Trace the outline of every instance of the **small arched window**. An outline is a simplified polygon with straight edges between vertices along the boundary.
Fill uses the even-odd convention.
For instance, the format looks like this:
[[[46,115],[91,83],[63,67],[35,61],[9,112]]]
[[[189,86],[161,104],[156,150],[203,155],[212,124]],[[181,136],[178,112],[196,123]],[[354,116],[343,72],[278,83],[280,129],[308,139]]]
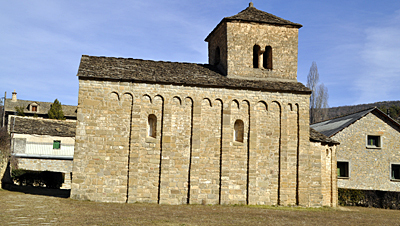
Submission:
[[[234,140],[238,142],[243,142],[244,134],[244,124],[242,120],[236,120],[234,126]]]
[[[215,51],[215,56],[214,65],[218,65],[220,62],[220,49],[218,45]]]
[[[148,120],[148,136],[151,137],[156,138],[156,133],[157,119],[155,115],[154,114],[150,114],[152,115],[149,115]]]
[[[253,68],[259,68],[259,62],[260,50],[260,46],[258,45],[254,45],[253,50]]]
[[[271,71],[273,67],[272,60],[272,47],[270,46],[266,46],[265,49],[265,51],[263,55],[263,67],[266,69],[271,69]]]

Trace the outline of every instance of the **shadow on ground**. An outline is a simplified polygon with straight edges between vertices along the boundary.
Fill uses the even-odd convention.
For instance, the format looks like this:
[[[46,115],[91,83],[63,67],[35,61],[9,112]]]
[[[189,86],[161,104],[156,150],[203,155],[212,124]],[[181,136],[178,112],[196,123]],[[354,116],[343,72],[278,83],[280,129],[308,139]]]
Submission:
[[[42,187],[24,186],[20,186],[12,184],[2,184],[2,189],[13,191],[22,192],[26,194],[39,195],[56,197],[63,198],[69,198],[70,196],[70,189],[55,189]]]

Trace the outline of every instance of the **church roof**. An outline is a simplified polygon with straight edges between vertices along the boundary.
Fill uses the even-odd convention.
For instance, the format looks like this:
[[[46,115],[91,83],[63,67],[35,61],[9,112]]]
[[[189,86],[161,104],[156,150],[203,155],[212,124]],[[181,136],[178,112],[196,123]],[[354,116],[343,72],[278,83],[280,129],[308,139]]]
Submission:
[[[373,112],[382,116],[389,121],[395,126],[399,129],[400,128],[400,124],[398,123],[387,115],[377,108],[373,107],[368,109],[357,112],[339,117],[328,120],[310,125],[310,127],[314,129],[328,137],[331,137],[349,126],[365,116],[370,113]]]
[[[297,28],[301,28],[302,26],[301,24],[290,22],[292,21],[286,20],[266,12],[257,9],[250,3],[249,7],[235,15],[230,17],[226,17],[222,20],[225,21],[231,21],[235,20],[251,22],[265,23],[269,24],[278,25],[287,25],[292,26]]]
[[[194,86],[256,90],[311,94],[310,90],[302,84],[298,82],[284,82],[257,80],[234,79],[228,78],[219,72],[215,66],[207,64],[183,63],[158,61],[144,60],[128,58],[100,57],[83,55],[80,64],[77,76],[81,79],[95,79],[114,80],[134,82],[166,84]]]
[[[9,128],[11,133],[27,134],[48,135],[52,136],[69,137],[74,137],[76,130],[76,120],[62,120],[48,119],[29,117],[15,116],[11,116],[9,124]]]

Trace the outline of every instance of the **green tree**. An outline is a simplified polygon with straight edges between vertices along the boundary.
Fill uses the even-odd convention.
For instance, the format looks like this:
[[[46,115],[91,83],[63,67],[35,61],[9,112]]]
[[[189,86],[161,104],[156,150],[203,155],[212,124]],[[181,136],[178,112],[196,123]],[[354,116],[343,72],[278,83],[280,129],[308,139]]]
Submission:
[[[15,109],[17,112],[17,116],[25,116],[24,111],[24,107],[22,106],[16,106]]]
[[[50,119],[54,119],[65,120],[64,114],[63,112],[61,103],[60,103],[56,98],[54,102],[51,106],[51,107],[48,112],[48,116]]]

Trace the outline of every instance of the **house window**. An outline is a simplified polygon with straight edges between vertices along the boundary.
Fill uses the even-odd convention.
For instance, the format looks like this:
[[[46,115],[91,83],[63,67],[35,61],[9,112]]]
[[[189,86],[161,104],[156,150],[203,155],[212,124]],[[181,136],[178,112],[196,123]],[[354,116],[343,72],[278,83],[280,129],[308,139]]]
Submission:
[[[391,179],[394,180],[400,180],[400,164],[391,164]]]
[[[381,147],[381,138],[380,136],[368,135],[367,138],[367,146],[370,147],[377,148]]]
[[[31,106],[31,111],[33,112],[37,112],[37,106]]]
[[[263,55],[263,66],[265,69],[269,69],[272,70],[272,47],[270,46],[266,46],[265,49],[265,51]]]
[[[148,136],[151,137],[155,138],[156,136],[156,129],[157,119],[155,115],[154,114],[150,114],[152,115],[149,115],[148,120]]]
[[[59,140],[54,140],[53,143],[53,149],[60,149],[61,147],[61,141]]]
[[[348,178],[349,176],[349,162],[341,161],[337,161],[337,170],[338,178]]]
[[[235,124],[234,125],[234,140],[238,142],[243,142],[244,132],[244,124],[242,120],[236,120]]]

